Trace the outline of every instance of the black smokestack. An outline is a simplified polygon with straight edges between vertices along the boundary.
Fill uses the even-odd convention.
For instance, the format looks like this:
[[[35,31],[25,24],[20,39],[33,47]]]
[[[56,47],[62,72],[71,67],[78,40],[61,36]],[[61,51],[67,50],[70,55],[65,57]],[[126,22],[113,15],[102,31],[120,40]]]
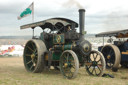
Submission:
[[[84,33],[84,28],[85,24],[84,26],[85,22],[85,9],[79,9],[79,31],[82,36]]]

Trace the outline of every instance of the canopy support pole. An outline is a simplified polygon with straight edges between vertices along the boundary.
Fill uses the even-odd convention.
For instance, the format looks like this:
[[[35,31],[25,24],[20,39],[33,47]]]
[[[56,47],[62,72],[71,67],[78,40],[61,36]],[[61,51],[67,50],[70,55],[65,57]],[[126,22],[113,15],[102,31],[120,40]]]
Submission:
[[[103,47],[104,45],[104,36],[103,38]]]
[[[32,36],[32,40],[34,37],[34,28],[32,28],[33,31]]]

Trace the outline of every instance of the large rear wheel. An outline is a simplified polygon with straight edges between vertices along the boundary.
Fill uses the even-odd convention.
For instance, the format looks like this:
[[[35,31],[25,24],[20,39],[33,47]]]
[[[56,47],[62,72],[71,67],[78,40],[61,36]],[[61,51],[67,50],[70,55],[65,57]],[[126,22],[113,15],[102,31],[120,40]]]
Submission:
[[[111,69],[113,69],[111,70],[115,72],[118,71],[120,62],[121,60],[121,56],[120,51],[117,46],[110,44],[106,45],[101,49],[101,51],[105,58],[106,64],[106,68]]]
[[[43,41],[39,40],[29,40],[26,44],[24,50],[23,58],[24,62],[24,65],[27,71],[35,73],[43,72],[41,71],[43,70],[45,65],[44,64],[44,54],[47,50],[46,51],[46,47]]]
[[[60,58],[60,70],[64,77],[69,78],[67,79],[75,78],[78,72],[79,68],[79,62],[76,54],[71,50],[67,50],[63,52]]]

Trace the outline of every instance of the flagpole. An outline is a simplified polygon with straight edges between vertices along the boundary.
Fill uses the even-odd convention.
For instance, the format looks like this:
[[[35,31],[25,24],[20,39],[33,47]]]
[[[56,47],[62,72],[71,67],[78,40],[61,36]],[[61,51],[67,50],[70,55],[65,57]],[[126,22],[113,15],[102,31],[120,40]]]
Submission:
[[[34,2],[31,4],[33,5],[32,8],[32,22],[34,22]],[[33,37],[31,38],[34,38],[34,28],[32,28],[33,30]]]
[[[34,2],[31,4],[33,4],[32,9],[33,9],[32,14],[32,22],[34,22]]]

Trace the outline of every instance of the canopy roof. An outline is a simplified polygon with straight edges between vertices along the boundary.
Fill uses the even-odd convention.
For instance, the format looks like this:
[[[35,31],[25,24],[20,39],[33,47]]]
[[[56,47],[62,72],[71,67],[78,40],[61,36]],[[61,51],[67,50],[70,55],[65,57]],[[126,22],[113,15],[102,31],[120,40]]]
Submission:
[[[63,18],[50,18],[52,19],[48,19],[43,21],[35,22],[33,23],[20,26],[20,29],[33,28],[34,30],[34,28],[39,26],[40,27],[43,29],[48,28],[50,28],[52,30],[56,30],[56,27],[59,28],[63,27],[61,26],[72,26],[72,24],[74,28],[78,27],[78,24],[76,22],[69,19]],[[71,27],[71,28],[72,28],[73,27]]]
[[[103,32],[95,35],[97,37],[112,37],[113,36],[117,38],[128,38],[128,29],[126,29],[124,30],[112,31],[107,32]]]

